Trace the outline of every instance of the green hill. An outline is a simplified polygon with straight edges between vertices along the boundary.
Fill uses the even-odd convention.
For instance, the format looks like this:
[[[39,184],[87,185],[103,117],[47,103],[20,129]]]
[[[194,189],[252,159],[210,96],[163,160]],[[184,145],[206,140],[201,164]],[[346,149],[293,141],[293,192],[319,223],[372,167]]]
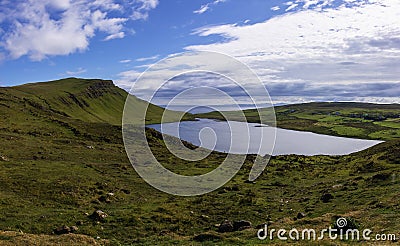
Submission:
[[[400,230],[399,207],[398,198],[400,194],[399,140],[391,140],[361,152],[346,156],[301,156],[293,155],[272,157],[266,169],[254,184],[247,180],[255,155],[249,155],[239,173],[228,183],[214,192],[198,197],[176,197],[156,190],[139,177],[129,162],[122,143],[120,122],[126,93],[108,81],[98,80],[66,79],[47,83],[37,83],[0,89],[0,245],[126,245],[256,245],[270,242],[257,240],[257,226],[268,221],[272,229],[311,228],[318,230],[329,228],[338,216],[350,218],[359,229],[370,229],[377,233],[395,233]],[[220,164],[225,159],[226,154],[214,152],[207,158],[192,163],[173,156],[163,144],[161,134],[149,128],[147,135],[149,144],[158,160],[167,168],[183,175],[197,175],[208,172]],[[226,233],[218,232],[218,225],[225,220],[237,221],[244,220],[252,221],[252,228]],[[164,109],[151,105],[146,122],[157,123]],[[69,227],[75,226],[79,229],[68,235],[55,235],[54,230],[65,225]],[[132,112],[142,110],[143,101],[132,97]],[[347,245],[347,241],[322,240],[319,245]],[[95,210],[101,210],[109,216],[101,219],[90,216]],[[320,116],[306,113],[302,116],[328,117],[325,112]],[[310,241],[292,242],[296,244],[309,245]],[[309,107],[308,112],[321,111],[316,107]],[[270,244],[281,245],[282,241],[275,239]],[[178,112],[166,111],[173,119]],[[283,112],[296,108],[282,108]]]
[[[29,107],[38,112],[65,116],[87,122],[98,123],[108,123],[114,125],[121,125],[122,113],[128,93],[115,85],[109,80],[68,78],[55,81],[47,82],[33,83],[7,88],[0,88],[1,102],[9,101],[13,102],[14,109],[18,109],[18,105],[21,107]],[[158,123],[162,114],[164,109],[150,103],[148,110],[147,117],[147,123]],[[143,108],[147,106],[147,103],[133,96],[130,96],[135,108]],[[173,114],[172,110],[167,113]],[[3,103],[4,106],[8,106]]]
[[[0,88],[0,115],[4,116],[0,120],[0,125],[5,131],[21,133],[36,136],[66,137],[83,136],[94,139],[101,139],[109,141],[120,141],[120,134],[111,134],[110,128],[118,129],[121,124],[123,110],[128,93],[116,86],[110,80],[69,78],[55,81],[34,83],[11,87]],[[179,113],[162,108],[149,103],[146,117],[146,124],[159,123],[165,110],[168,120],[173,121],[179,119]],[[148,103],[129,94],[129,106],[131,114],[131,122],[136,123],[144,119],[133,112],[138,111],[144,111]],[[191,119],[188,114],[183,119]]]

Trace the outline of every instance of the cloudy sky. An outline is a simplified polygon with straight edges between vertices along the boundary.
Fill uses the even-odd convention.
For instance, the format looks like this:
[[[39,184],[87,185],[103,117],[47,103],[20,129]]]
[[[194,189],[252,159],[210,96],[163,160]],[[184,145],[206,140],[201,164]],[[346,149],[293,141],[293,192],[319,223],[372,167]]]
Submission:
[[[268,90],[274,103],[288,103],[312,101],[357,101],[387,103],[400,103],[400,0],[294,0],[290,1],[270,0],[200,0],[196,1],[176,0],[30,0],[21,1],[0,0],[0,86],[7,86],[36,81],[44,81],[66,77],[75,77],[113,79],[122,88],[129,89],[140,73],[159,60],[184,51],[213,51],[233,56],[250,67],[259,77]],[[208,75],[193,74],[175,78],[176,86],[168,86],[168,94],[193,86],[218,86],[222,80]]]

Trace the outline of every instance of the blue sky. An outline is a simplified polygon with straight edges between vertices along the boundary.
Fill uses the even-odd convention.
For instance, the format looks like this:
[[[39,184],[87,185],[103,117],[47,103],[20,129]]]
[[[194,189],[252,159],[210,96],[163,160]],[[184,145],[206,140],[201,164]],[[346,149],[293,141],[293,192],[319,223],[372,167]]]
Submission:
[[[139,75],[151,64],[172,54],[187,51],[200,51],[205,50],[219,52],[235,57],[253,69],[268,89],[275,104],[312,101],[358,101],[388,103],[392,102],[399,103],[400,89],[400,2],[396,0],[225,0],[190,1],[186,0],[94,0],[32,0],[20,1],[0,0],[0,86],[9,86],[30,82],[51,80],[66,77],[75,77],[113,79],[115,83],[125,89],[129,89]],[[195,83],[210,86],[213,82],[199,80]]]

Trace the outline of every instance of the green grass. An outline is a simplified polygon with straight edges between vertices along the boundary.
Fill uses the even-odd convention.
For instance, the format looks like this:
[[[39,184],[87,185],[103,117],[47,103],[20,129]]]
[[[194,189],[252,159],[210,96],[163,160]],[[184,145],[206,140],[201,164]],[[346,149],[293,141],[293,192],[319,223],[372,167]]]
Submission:
[[[271,228],[310,228],[321,229],[329,227],[336,215],[352,217],[363,228],[369,228],[376,232],[385,231],[397,233],[400,229],[400,220],[398,216],[400,188],[400,140],[391,140],[364,151],[346,156],[299,156],[293,155],[273,157],[263,174],[253,183],[246,182],[255,156],[249,155],[237,176],[218,190],[202,196],[190,197],[179,197],[163,193],[153,188],[139,177],[127,159],[121,137],[120,117],[121,113],[113,110],[122,110],[125,94],[121,93],[118,97],[112,93],[120,90],[107,82],[108,91],[91,99],[85,94],[88,85],[96,84],[100,81],[68,79],[57,82],[29,85],[30,89],[23,86],[16,88],[0,88],[0,157],[0,185],[0,243],[22,244],[20,240],[25,243],[50,244],[57,241],[72,244],[76,238],[52,235],[53,229],[63,225],[78,225],[80,234],[87,235],[75,244],[92,244],[95,239],[99,244],[116,245],[214,245],[255,245],[264,243],[256,238],[256,229],[227,233],[218,233],[216,225],[225,220],[249,220],[256,226],[267,221],[272,221]],[[278,109],[278,125],[283,123],[303,130],[310,129],[329,132],[339,128],[342,134],[354,134],[360,136],[366,134],[377,134],[369,138],[390,138],[376,129],[393,130],[370,122],[340,124],[336,117],[322,116],[307,118],[305,111],[300,118],[284,112],[294,106]],[[213,153],[206,159],[195,162],[180,160],[168,152],[159,134],[153,130],[147,130],[148,142],[157,158],[166,168],[187,175],[204,173],[219,165],[226,155],[221,153]],[[89,106],[63,105],[65,91],[74,94],[78,100],[85,100]],[[104,211],[110,216],[101,222],[95,222],[87,216],[97,209]],[[163,109],[154,106],[148,116],[148,123],[158,122]],[[204,234],[211,235],[214,241],[198,242],[195,237]],[[323,193],[331,193],[334,197],[329,203],[323,203],[320,198]],[[297,105],[295,109],[305,107],[309,111],[321,111],[323,107]],[[335,106],[334,111],[353,112],[354,108]],[[307,213],[304,219],[294,219],[298,212]],[[21,231],[25,234],[15,235],[2,231]],[[370,126],[363,132],[358,132],[363,124]],[[333,241],[323,241],[320,245],[331,245]],[[378,109],[386,113],[396,109]],[[271,242],[280,245],[279,240]],[[92,86],[89,94],[94,94]],[[256,115],[248,114],[255,119]]]
[[[18,86],[1,88],[0,93],[0,100],[5,108],[9,107],[9,111],[20,111],[31,114],[35,112],[34,116],[45,116],[66,118],[65,117],[91,123],[106,123],[119,126],[122,120],[122,114],[128,93],[116,86],[110,80],[68,78],[49,82],[34,83]],[[145,112],[148,105],[146,120],[147,124],[159,123],[162,115],[165,112],[169,121],[179,119],[180,113],[168,110],[144,101],[131,95],[128,101],[129,112],[133,112],[131,120],[133,124],[144,119],[133,113],[140,111]],[[192,119],[192,117],[187,113],[183,119]],[[23,117],[30,117],[28,114]],[[25,110],[23,107],[29,107]]]
[[[361,128],[357,127],[352,127],[344,126],[338,125],[340,126],[335,126],[331,128],[334,131],[339,135],[342,136],[355,137],[362,136],[364,133],[365,135],[365,130]]]
[[[382,126],[391,128],[395,128],[400,129],[400,119],[389,119],[387,120],[378,122],[374,122],[374,123],[379,125]]]

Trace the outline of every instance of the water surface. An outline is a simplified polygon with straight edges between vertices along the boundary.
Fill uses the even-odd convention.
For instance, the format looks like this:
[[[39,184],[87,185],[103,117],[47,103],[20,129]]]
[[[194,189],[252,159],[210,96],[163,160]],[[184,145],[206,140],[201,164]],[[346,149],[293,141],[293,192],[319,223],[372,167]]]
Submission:
[[[199,119],[196,121],[189,121],[151,125],[147,126],[165,134],[171,135],[205,148],[223,152],[239,154],[259,154],[263,155],[271,153],[272,148],[272,155],[284,155],[288,154],[309,155],[345,155],[363,150],[382,142],[383,141],[356,139],[332,136],[300,131],[282,129],[254,123],[238,122],[232,121],[228,122],[209,119]],[[274,138],[276,131],[276,137],[275,146],[273,146]]]

